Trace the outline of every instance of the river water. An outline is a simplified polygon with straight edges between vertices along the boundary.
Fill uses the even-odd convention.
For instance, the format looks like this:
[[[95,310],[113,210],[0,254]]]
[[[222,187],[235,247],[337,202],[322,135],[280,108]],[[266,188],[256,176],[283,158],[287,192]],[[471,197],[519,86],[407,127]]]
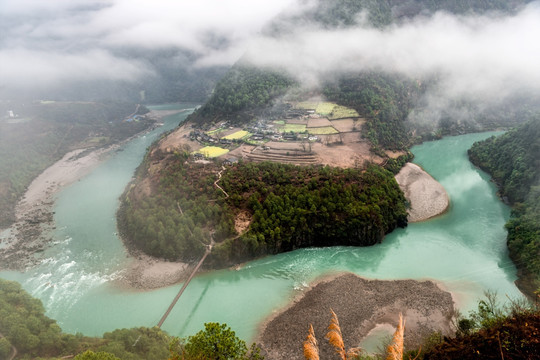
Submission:
[[[474,142],[492,135],[484,133],[451,137],[414,147],[415,160],[446,188],[452,202],[448,213],[429,221],[410,225],[387,236],[382,244],[365,248],[336,247],[321,249],[305,249],[265,258],[245,264],[239,269],[215,271],[199,275],[191,283],[163,326],[171,335],[188,336],[200,330],[205,322],[226,322],[242,339],[251,340],[262,320],[281,307],[319,276],[344,271],[349,271],[368,278],[385,279],[433,279],[452,292],[459,308],[466,312],[475,306],[485,290],[496,290],[502,297],[519,298],[520,293],[513,283],[516,278],[516,269],[507,256],[504,225],[509,215],[509,209],[496,197],[496,190],[487,175],[473,167],[467,159],[466,151]],[[48,316],[56,319],[64,331],[98,336],[117,328],[156,325],[181,285],[150,291],[136,291],[117,288],[112,281],[129,260],[116,232],[115,217],[119,197],[139,164],[147,148],[163,131],[174,128],[189,112],[164,118],[164,126],[129,142],[86,177],[58,193],[55,206],[55,245],[47,250],[42,264],[25,272],[0,272],[1,277],[21,282],[24,288],[43,301]]]

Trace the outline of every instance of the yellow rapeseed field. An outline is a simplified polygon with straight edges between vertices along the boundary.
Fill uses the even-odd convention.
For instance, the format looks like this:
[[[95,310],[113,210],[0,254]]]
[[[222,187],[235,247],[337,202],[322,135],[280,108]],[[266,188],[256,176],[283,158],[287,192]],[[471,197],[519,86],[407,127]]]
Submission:
[[[229,140],[241,139],[249,135],[250,135],[248,131],[242,130],[228,135],[222,138]]]
[[[195,152],[203,154],[205,157],[210,158],[218,157],[223,155],[229,152],[229,150],[218,147],[212,146],[206,146]]]

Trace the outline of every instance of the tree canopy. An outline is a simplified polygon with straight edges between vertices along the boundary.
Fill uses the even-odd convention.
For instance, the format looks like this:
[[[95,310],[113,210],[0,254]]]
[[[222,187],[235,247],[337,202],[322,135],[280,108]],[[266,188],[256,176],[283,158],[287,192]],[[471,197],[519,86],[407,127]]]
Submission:
[[[475,143],[469,151],[469,156],[472,162],[492,175],[498,186],[503,197],[509,200],[513,207],[511,217],[506,226],[508,233],[507,241],[510,255],[518,267],[526,273],[520,283],[529,294],[540,287],[540,129],[540,117],[537,116],[527,123],[498,137],[492,137],[481,142]]]

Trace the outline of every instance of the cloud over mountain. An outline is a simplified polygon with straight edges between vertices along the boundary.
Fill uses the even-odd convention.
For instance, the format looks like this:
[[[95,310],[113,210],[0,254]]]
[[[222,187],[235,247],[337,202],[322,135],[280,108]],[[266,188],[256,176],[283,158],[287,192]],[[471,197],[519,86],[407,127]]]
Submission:
[[[281,38],[261,37],[251,42],[246,59],[257,65],[282,68],[306,84],[315,84],[322,78],[340,73],[372,70],[401,73],[415,78],[433,76],[438,77],[446,96],[503,97],[518,91],[540,91],[540,46],[537,40],[540,36],[540,3],[534,2],[515,14],[504,16],[497,14],[458,16],[440,12],[429,18],[421,17],[382,30],[361,24],[353,27],[328,30],[309,26],[297,29],[291,34]]]
[[[293,0],[268,0],[255,2],[239,0],[222,1],[218,0],[185,1],[165,0],[148,1],[142,0],[84,0],[80,1],[60,0],[43,1],[39,0],[3,0],[0,4],[0,88],[24,88],[30,85],[53,86],[60,82],[85,80],[91,78],[95,80],[105,79],[134,80],[154,71],[151,64],[133,55],[166,49],[173,49],[192,54],[192,62],[201,65],[232,65],[244,51],[246,41],[252,37],[271,19],[278,13],[291,4]]]

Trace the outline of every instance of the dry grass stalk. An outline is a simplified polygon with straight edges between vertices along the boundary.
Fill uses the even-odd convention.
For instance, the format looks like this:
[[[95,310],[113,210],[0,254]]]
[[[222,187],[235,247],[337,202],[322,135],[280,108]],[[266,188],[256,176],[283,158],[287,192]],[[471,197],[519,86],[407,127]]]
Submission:
[[[358,347],[359,348],[350,348],[347,352],[347,359],[355,359],[361,355],[362,349]]]
[[[304,356],[306,360],[319,360],[319,351],[317,341],[315,337],[313,326],[310,324],[308,336],[304,342],[303,346],[304,352]]]
[[[331,310],[332,316],[331,322],[328,328],[328,332],[325,337],[328,339],[330,344],[334,347],[335,351],[338,353],[342,360],[347,360],[347,354],[345,350],[345,346],[343,340],[342,335],[337,316],[333,310]]]
[[[390,344],[387,348],[388,354],[386,360],[403,360],[404,338],[404,329],[405,323],[403,319],[401,312],[399,315],[399,320],[397,328],[393,336],[392,342]]]

